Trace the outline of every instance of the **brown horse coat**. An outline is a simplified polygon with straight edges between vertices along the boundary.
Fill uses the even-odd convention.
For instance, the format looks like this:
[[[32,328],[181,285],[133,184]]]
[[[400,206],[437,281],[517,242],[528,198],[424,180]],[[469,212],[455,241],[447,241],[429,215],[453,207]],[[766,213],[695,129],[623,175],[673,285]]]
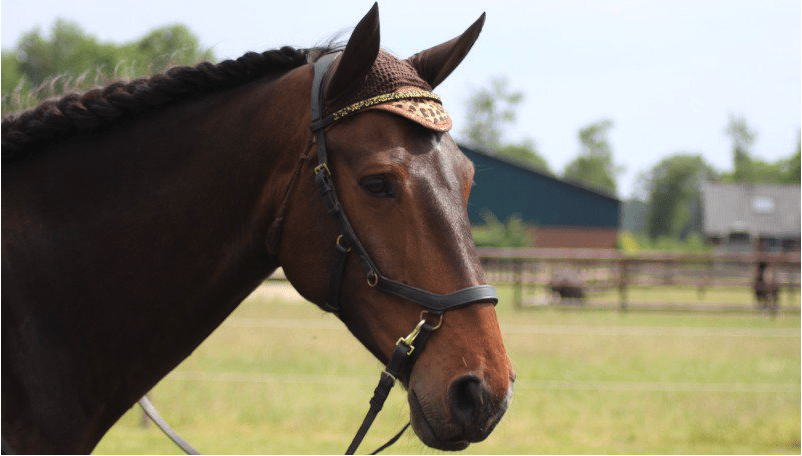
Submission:
[[[309,127],[312,68],[308,63],[327,50],[299,51],[287,48],[213,65],[174,69],[163,75],[71,96],[3,121],[2,220],[2,435],[15,452],[88,453],[124,412],[195,349],[259,283],[281,265],[297,290],[319,306],[325,298],[336,230],[314,188]],[[465,209],[474,170],[447,133],[434,132],[393,113],[372,109],[334,125],[327,133],[336,183],[348,215],[384,274],[438,294],[484,283]],[[459,449],[486,437],[507,409],[513,376],[491,303],[480,303],[447,313],[405,384],[408,388],[413,428],[425,444],[442,449]],[[385,362],[395,343],[420,319],[420,306],[370,289],[356,260],[349,260],[342,291],[343,309],[338,316],[367,348]],[[355,30],[327,83],[327,99],[332,105],[359,90],[378,57],[378,10],[375,6]],[[433,89],[460,63],[481,29],[481,21],[461,36],[407,60]],[[393,189],[392,195],[376,195],[376,176]]]

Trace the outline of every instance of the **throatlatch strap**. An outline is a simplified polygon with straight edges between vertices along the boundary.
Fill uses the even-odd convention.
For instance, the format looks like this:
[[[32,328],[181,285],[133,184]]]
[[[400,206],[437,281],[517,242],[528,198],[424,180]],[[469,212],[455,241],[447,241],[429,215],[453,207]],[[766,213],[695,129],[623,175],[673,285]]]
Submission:
[[[340,308],[339,297],[344,274],[346,267],[348,257],[352,247],[345,244],[342,235],[337,240],[335,247],[336,256],[332,266],[332,270],[327,298],[324,307],[331,312],[338,312]]]

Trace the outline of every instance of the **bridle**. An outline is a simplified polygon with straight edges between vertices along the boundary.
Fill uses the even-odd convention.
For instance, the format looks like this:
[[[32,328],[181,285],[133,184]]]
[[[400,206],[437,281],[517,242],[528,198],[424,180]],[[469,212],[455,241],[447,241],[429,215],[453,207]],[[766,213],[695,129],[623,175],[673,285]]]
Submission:
[[[367,271],[367,285],[389,294],[413,302],[423,307],[420,321],[408,335],[399,339],[370,401],[370,408],[361,426],[348,449],[346,455],[354,453],[380,410],[396,379],[411,369],[415,361],[422,351],[431,332],[440,327],[444,312],[480,302],[490,302],[495,305],[498,301],[496,290],[492,285],[476,285],[447,294],[437,294],[390,279],[382,274],[357,236],[346,215],[337,195],[329,165],[325,136],[325,129],[336,121],[371,105],[364,102],[353,105],[324,117],[324,77],[339,53],[331,53],[321,57],[314,63],[314,75],[311,93],[311,131],[317,147],[318,164],[314,169],[316,185],[328,212],[338,222],[340,233],[335,242],[335,257],[326,301],[323,307],[334,312],[340,311],[340,291],[348,257],[352,252],[360,258]],[[409,424],[387,444],[375,451],[380,451],[396,441]],[[427,320],[426,315],[440,317],[434,325]],[[411,95],[436,96],[427,92],[416,92]]]
[[[336,257],[332,269],[328,293],[324,308],[335,313],[340,311],[340,292],[347,259],[351,253],[355,253],[367,268],[367,284],[384,292],[413,302],[425,308],[421,313],[420,321],[407,336],[399,338],[390,359],[382,373],[378,384],[370,401],[370,407],[346,454],[354,453],[382,408],[385,401],[396,380],[412,369],[415,361],[420,355],[431,333],[442,325],[444,312],[479,302],[490,302],[495,305],[498,301],[496,290],[492,285],[477,285],[448,294],[435,294],[388,278],[382,275],[354,231],[338,199],[330,170],[325,139],[325,129],[339,119],[370,106],[370,103],[359,103],[324,117],[323,79],[338,53],[323,55],[314,65],[314,77],[312,86],[311,131],[317,147],[318,164],[314,169],[316,185],[328,211],[338,222],[341,233],[335,240]],[[139,402],[145,412],[173,442],[188,454],[200,454],[177,434],[160,416],[145,395]],[[298,163],[291,182],[268,238],[276,242],[284,217],[290,191],[295,185],[300,167],[306,160],[305,155]],[[372,454],[377,453],[396,442],[408,427],[409,422],[400,432]],[[2,454],[13,454],[12,450],[2,438]],[[431,323],[426,319],[428,314],[439,318],[435,324]],[[410,94],[435,97],[432,93],[420,91]],[[378,96],[376,101],[384,100]]]
[[[392,280],[381,274],[352,227],[338,199],[328,161],[328,156],[325,138],[325,128],[344,117],[336,112],[326,117],[322,116],[324,107],[323,80],[326,72],[338,54],[326,54],[314,64],[314,78],[312,88],[312,118],[311,129],[317,145],[318,164],[314,169],[316,184],[328,211],[338,222],[341,233],[336,240],[335,247],[337,254],[330,283],[329,291],[324,307],[335,312],[339,310],[339,295],[345,261],[350,253],[354,253],[361,259],[367,270],[367,280],[369,285],[389,294],[414,302],[439,315],[446,311],[482,301],[490,301],[497,302],[497,295],[494,287],[490,285],[479,285],[466,288],[446,295],[436,294]],[[349,114],[359,111],[346,109]]]
[[[353,229],[338,199],[329,165],[325,137],[325,129],[337,121],[371,105],[369,100],[347,107],[323,118],[324,107],[323,84],[324,77],[339,53],[331,53],[320,57],[314,64],[314,75],[311,94],[311,131],[317,147],[318,164],[314,169],[316,185],[328,212],[338,223],[341,233],[335,240],[336,256],[332,270],[327,298],[323,308],[336,313],[340,310],[340,292],[347,259],[354,252],[362,261],[367,271],[367,281],[370,286],[389,294],[415,303],[425,308],[417,325],[407,336],[399,338],[370,401],[370,408],[346,453],[353,455],[381,409],[396,380],[412,369],[415,361],[420,355],[431,333],[442,325],[444,312],[480,302],[490,302],[495,305],[498,301],[496,290],[492,285],[478,285],[462,289],[449,294],[436,294],[388,278],[382,275]],[[145,396],[138,402],[145,412],[173,442],[188,454],[200,454],[168,426]],[[277,242],[286,210],[290,191],[295,185],[298,171],[305,160],[305,156],[300,160],[275,221],[268,234],[268,247]],[[384,445],[373,452],[374,455],[396,442],[408,427],[409,423]],[[409,95],[440,99],[435,95],[422,90]],[[2,442],[2,454],[15,454],[3,437]],[[427,320],[426,315],[440,317],[434,325]],[[377,96],[374,102],[381,102],[387,98]]]

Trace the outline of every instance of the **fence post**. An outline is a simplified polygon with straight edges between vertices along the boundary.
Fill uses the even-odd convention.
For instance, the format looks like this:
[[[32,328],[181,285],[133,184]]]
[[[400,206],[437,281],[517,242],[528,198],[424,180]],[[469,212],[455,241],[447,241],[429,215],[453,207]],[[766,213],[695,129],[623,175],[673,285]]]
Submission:
[[[523,260],[519,259],[515,259],[513,262],[514,280],[514,298],[518,309],[521,309],[523,306],[522,299],[523,301],[522,292],[522,270]]]
[[[620,311],[627,311],[627,297],[628,269],[628,260],[624,258],[621,262],[619,280]]]

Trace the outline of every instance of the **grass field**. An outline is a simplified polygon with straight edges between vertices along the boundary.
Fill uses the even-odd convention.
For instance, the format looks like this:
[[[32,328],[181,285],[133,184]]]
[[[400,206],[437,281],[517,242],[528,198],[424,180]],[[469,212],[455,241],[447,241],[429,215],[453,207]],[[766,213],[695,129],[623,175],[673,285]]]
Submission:
[[[506,346],[518,375],[512,404],[504,419],[486,441],[470,446],[465,454],[655,454],[800,454],[800,320],[798,315],[770,318],[749,314],[705,314],[542,309],[516,311],[510,303],[512,289],[502,288],[498,311]],[[251,296],[196,352],[155,388],[150,398],[171,426],[203,453],[254,454],[342,454],[360,424],[381,367],[336,319],[311,305],[291,298],[273,298],[263,289]],[[113,427],[94,452],[99,453],[180,453],[154,425],[142,426],[140,410],[135,406]],[[397,386],[359,451],[369,453],[402,427],[408,419],[408,408],[402,389]],[[423,446],[409,430],[387,453],[439,453]]]

